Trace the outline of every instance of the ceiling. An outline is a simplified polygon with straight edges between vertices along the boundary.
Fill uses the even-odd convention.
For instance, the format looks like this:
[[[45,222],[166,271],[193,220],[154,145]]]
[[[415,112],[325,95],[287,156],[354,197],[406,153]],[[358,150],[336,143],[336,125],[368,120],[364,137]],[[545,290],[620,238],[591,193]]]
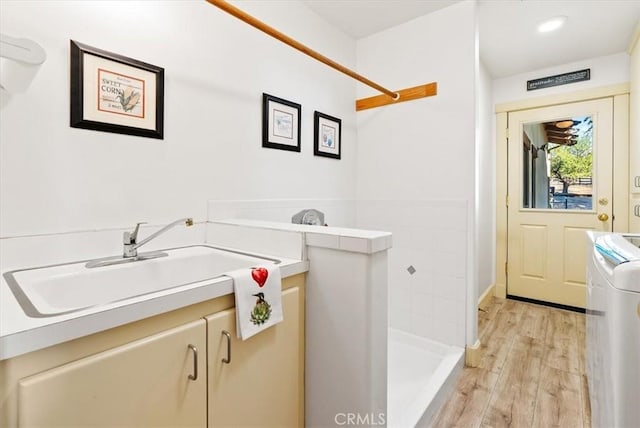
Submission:
[[[478,0],[479,24],[480,58],[493,78],[498,78],[581,60],[627,51],[636,25],[640,20],[640,0]],[[301,0],[324,19],[356,39],[365,37],[459,2],[459,0]],[[551,33],[541,34],[536,31],[537,24],[556,15],[564,15],[568,18],[563,28]]]

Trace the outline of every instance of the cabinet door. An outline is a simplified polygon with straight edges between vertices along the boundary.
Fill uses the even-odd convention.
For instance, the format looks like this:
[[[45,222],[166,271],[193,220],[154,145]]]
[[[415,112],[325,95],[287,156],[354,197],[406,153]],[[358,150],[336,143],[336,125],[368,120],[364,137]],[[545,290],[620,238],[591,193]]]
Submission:
[[[640,233],[640,197],[630,198],[630,205],[629,226],[629,232],[636,233]]]
[[[304,324],[300,307],[300,291],[299,286],[283,291],[283,311],[284,321],[263,331],[244,341],[236,338],[235,309],[223,311],[206,318],[208,325],[209,427],[251,426],[256,427],[293,427],[303,425],[301,405],[304,401],[302,377],[302,369],[303,359],[301,353],[303,340],[300,326]],[[222,331],[227,331],[231,338],[231,361],[228,365],[222,361],[227,355],[227,344],[229,340]]]
[[[89,427],[100,426],[107,427],[190,426],[205,427],[206,421],[206,325],[203,319],[185,325],[22,379],[18,387],[18,419],[20,427],[72,427]],[[195,353],[188,345],[194,345],[200,353],[198,363],[198,376],[196,380],[188,379],[195,369]]]

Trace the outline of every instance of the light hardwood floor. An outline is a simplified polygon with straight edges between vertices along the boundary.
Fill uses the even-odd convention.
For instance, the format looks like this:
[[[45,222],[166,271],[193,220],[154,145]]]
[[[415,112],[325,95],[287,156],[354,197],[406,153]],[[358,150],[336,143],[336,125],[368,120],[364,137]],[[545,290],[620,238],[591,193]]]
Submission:
[[[585,338],[585,318],[584,314],[510,300],[492,298],[486,307],[479,311],[479,331],[482,353],[481,361],[478,368],[465,368],[451,396],[434,421],[433,427],[536,427],[589,428],[591,419],[584,360]]]

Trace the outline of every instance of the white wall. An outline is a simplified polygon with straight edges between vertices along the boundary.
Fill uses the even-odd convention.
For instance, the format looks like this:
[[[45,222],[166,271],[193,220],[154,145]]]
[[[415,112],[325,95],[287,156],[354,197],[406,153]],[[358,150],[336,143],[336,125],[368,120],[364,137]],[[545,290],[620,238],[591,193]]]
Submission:
[[[49,56],[25,94],[0,94],[0,237],[125,228],[143,220],[158,225],[186,215],[204,222],[208,199],[321,198],[354,199],[356,158],[355,87],[353,80],[297,52],[205,2],[156,1],[104,2],[55,1],[11,2],[0,2],[0,26],[6,35],[31,38],[43,46]],[[157,65],[165,68],[165,139],[159,140],[69,128],[69,39]],[[285,1],[239,1],[240,8],[350,68],[355,65],[355,41],[329,26],[301,3]],[[302,104],[302,153],[261,148],[261,103],[263,91]],[[313,113],[315,109],[342,119],[342,161],[312,156]],[[121,240],[119,230],[114,239]]]
[[[357,63],[359,72],[396,90],[434,81],[438,82],[438,96],[358,112],[357,226],[392,231],[394,235],[394,246],[390,254],[390,321],[392,326],[448,343],[465,346],[465,312],[467,286],[472,286],[475,293],[472,257],[468,257],[468,250],[474,247],[475,145],[475,25],[476,3],[465,1],[360,40],[357,44]],[[370,89],[359,87],[358,97],[372,95]],[[412,276],[406,270],[410,264],[417,272]]]
[[[543,69],[536,70],[508,77],[493,80],[493,100],[495,104],[564,93],[572,92],[627,82],[629,81],[629,56],[625,52],[612,55],[603,56]],[[526,81],[534,79],[579,70],[591,68],[591,78],[587,81],[530,91],[526,91]]]
[[[492,137],[493,106],[492,99],[492,86],[491,77],[481,61],[479,67],[477,117],[476,125],[478,129],[479,141],[477,152],[477,233],[477,263],[478,277],[477,284],[478,288],[477,296],[481,296],[489,287],[495,283],[495,235],[495,208],[496,204],[495,197],[495,156],[496,152],[495,143]]]

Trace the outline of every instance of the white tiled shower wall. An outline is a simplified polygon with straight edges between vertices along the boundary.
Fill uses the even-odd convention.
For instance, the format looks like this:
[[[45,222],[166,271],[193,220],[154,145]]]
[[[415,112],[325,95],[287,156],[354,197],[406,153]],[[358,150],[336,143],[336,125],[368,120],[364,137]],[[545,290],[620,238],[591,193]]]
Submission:
[[[392,327],[450,345],[465,346],[465,310],[467,279],[467,202],[462,200],[398,201],[310,200],[209,200],[208,221],[235,218],[285,222],[290,222],[291,216],[302,209],[315,208],[325,213],[325,221],[332,226],[389,231],[393,233],[393,247],[389,252],[389,320]],[[412,265],[415,271],[412,275],[406,269]]]
[[[359,228],[390,230],[393,234],[393,247],[389,254],[389,322],[392,327],[447,344],[465,347],[465,335],[467,272],[467,202],[458,200],[436,200],[432,201],[358,201],[356,222]],[[408,271],[411,266],[416,271],[412,274]]]

